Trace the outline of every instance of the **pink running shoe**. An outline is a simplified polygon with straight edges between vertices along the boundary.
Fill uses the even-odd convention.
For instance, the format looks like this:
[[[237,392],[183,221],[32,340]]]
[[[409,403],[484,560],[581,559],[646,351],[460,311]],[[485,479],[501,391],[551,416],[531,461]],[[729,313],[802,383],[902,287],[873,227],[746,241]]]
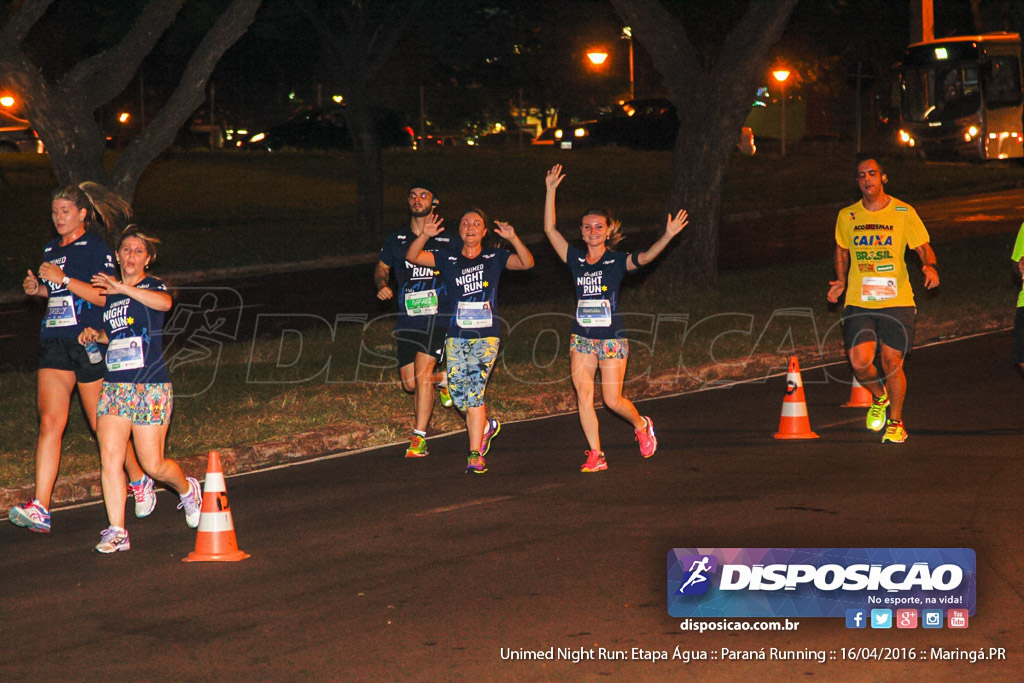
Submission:
[[[635,430],[636,439],[639,443],[641,454],[644,458],[648,458],[652,456],[657,449],[658,442],[654,432],[653,423],[650,417],[644,416],[645,428]]]
[[[599,472],[608,468],[603,452],[595,450],[588,450],[584,453],[588,458],[581,468],[581,472],[588,473]]]

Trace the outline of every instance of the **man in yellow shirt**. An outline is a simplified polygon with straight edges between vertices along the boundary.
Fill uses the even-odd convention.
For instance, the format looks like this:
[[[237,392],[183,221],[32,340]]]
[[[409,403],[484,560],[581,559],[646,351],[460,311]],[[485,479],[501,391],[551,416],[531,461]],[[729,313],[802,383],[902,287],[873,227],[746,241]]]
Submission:
[[[901,419],[907,384],[903,368],[904,357],[913,346],[916,310],[905,258],[907,246],[916,251],[921,260],[925,288],[932,289],[939,285],[935,254],[930,246],[928,233],[913,207],[885,193],[884,186],[888,178],[877,159],[865,155],[857,157],[856,178],[863,199],[839,212],[836,225],[835,280],[831,281],[827,297],[833,304],[846,292],[842,317],[845,345],[854,374],[860,384],[872,392],[873,400],[867,416],[867,427],[875,432],[886,428],[881,442],[903,443],[908,436]],[[874,361],[878,345],[884,378],[878,376]]]
[[[1020,371],[1024,374],[1024,285],[1018,297],[1014,328],[1014,360]],[[1020,276],[1024,279],[1024,224],[1022,224],[1017,237],[1011,257]]]

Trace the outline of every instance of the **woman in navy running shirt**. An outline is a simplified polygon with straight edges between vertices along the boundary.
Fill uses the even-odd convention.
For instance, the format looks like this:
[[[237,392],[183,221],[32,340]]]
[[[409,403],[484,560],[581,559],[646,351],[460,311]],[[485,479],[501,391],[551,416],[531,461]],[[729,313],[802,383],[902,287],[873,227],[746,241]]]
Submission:
[[[91,280],[96,273],[115,273],[113,256],[105,238],[131,215],[130,206],[122,198],[96,183],[87,182],[58,188],[52,195],[51,217],[58,236],[45,245],[42,263],[35,273],[30,269],[22,284],[27,296],[47,298],[46,309],[40,332],[37,380],[37,403],[39,415],[39,434],[36,451],[35,491],[33,499],[10,508],[9,518],[12,523],[38,533],[48,533],[51,528],[50,504],[53,490],[59,471],[63,434],[67,423],[72,393],[76,388],[90,427],[95,431],[97,406],[104,366],[100,359],[93,360],[76,339],[83,329],[100,324],[104,301],[103,293],[92,286]],[[126,463],[136,497],[136,515],[149,515],[155,502],[151,481],[147,482],[129,445]]]
[[[106,273],[97,273],[91,282],[107,296],[100,329],[86,328],[77,339],[82,345],[95,341],[107,344],[104,375],[98,407],[98,434],[101,456],[101,481],[109,525],[95,549],[102,554],[130,550],[129,536],[125,526],[126,481],[123,469],[125,446],[130,438],[134,440],[139,460],[149,476],[170,485],[180,496],[179,509],[184,508],[187,526],[195,528],[199,522],[202,494],[198,480],[185,476],[178,463],[163,456],[173,405],[172,384],[163,360],[162,343],[164,315],[172,306],[172,299],[163,281],[148,274],[148,269],[156,254],[156,240],[144,234],[135,226],[129,226],[124,232],[116,253],[120,269],[120,281]]]
[[[602,397],[605,405],[632,424],[643,458],[654,455],[657,443],[651,418],[639,414],[633,403],[621,395],[628,357],[628,343],[619,310],[619,290],[624,274],[652,262],[688,223],[686,211],[680,210],[675,217],[669,214],[664,233],[647,251],[629,254],[610,250],[621,238],[620,225],[606,209],[590,209],[582,215],[581,230],[585,250],[571,245],[556,228],[555,195],[564,176],[561,165],[556,165],[546,174],[545,233],[560,259],[567,264],[573,276],[577,298],[575,321],[570,338],[571,373],[577,396],[580,421],[589,446],[581,472],[598,472],[608,468],[600,443],[599,424],[594,405],[594,388],[596,373],[600,368]]]
[[[487,471],[485,460],[492,439],[500,430],[500,420],[487,418],[484,396],[500,343],[501,321],[497,314],[497,296],[499,279],[503,269],[528,270],[534,266],[534,257],[509,223],[495,221],[496,233],[511,244],[515,253],[502,248],[484,248],[481,243],[488,231],[488,218],[478,208],[465,213],[460,220],[459,233],[463,247],[456,249],[442,247],[432,252],[423,250],[427,241],[444,230],[435,214],[425,220],[422,234],[410,245],[406,258],[409,262],[439,270],[448,290],[451,320],[445,347],[449,390],[456,407],[466,415],[469,449],[467,472],[480,474]]]

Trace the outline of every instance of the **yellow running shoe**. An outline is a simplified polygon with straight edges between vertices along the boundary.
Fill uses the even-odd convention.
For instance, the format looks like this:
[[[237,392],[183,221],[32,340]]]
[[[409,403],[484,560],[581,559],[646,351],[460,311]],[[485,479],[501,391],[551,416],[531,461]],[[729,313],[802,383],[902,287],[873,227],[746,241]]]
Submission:
[[[883,443],[887,442],[898,443],[903,443],[907,439],[908,435],[903,423],[899,420],[895,420],[889,419],[887,423],[886,429],[881,441]]]

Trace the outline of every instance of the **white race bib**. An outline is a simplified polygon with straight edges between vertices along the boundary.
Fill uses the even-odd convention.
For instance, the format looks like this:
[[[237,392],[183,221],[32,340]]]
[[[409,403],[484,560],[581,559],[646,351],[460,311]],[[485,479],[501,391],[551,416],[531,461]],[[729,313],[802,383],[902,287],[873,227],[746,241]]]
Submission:
[[[46,327],[67,327],[77,325],[77,320],[74,302],[72,295],[68,294],[61,296],[51,296],[48,300],[46,314],[44,320]]]
[[[144,367],[145,363],[141,336],[132,336],[113,340],[109,343],[106,356],[106,366],[108,370],[113,371],[136,369]]]
[[[612,323],[612,314],[609,300],[603,299],[580,299],[577,303],[576,321],[583,327],[610,327]]]
[[[438,299],[435,289],[425,290],[426,291],[410,292],[405,293],[405,307],[407,315],[412,316],[418,316],[435,315],[438,310]]]
[[[898,292],[896,279],[892,277],[863,277],[861,284],[861,301],[867,302],[872,301],[883,301],[893,299],[897,297]]]
[[[465,329],[476,329],[490,327],[492,324],[492,316],[490,302],[463,302],[459,301],[458,306],[456,320],[458,327]]]

